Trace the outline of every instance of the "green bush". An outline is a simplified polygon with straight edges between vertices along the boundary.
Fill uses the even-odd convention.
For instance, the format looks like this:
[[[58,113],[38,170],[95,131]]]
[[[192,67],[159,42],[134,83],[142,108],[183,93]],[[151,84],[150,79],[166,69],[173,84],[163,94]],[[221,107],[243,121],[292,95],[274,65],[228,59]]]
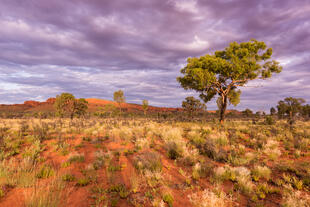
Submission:
[[[163,201],[167,203],[169,207],[173,207],[173,202],[174,200],[172,195],[170,194],[164,194],[163,197]]]
[[[75,179],[74,175],[70,174],[66,174],[62,176],[62,180],[65,181],[70,182],[75,180]]]
[[[48,165],[43,165],[40,169],[38,173],[36,175],[37,178],[49,178],[49,177],[54,175],[55,172],[54,171],[52,167]]]

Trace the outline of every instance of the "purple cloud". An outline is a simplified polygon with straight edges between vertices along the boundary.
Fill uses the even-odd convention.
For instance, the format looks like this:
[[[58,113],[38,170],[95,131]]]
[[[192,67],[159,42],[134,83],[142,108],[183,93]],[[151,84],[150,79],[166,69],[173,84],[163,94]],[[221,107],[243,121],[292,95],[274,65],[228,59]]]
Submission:
[[[303,97],[310,102],[309,84],[310,36],[310,7],[307,0],[294,1],[290,0],[264,0],[260,1],[234,0],[207,1],[201,0],[169,0],[165,1],[121,0],[109,1],[93,0],[85,1],[81,0],[67,1],[56,0],[52,1],[38,0],[34,1],[4,0],[0,6],[0,82],[1,87],[0,94],[3,103],[11,103],[22,102],[27,99],[43,100],[64,91],[72,92],[79,97],[94,97],[111,99],[114,90],[123,89],[128,101],[139,103],[143,99],[148,99],[151,104],[161,106],[178,106],[186,96],[196,94],[182,89],[175,80],[186,61],[187,57],[203,55],[225,47],[232,41],[247,41],[252,38],[264,41],[274,49],[274,58],[280,61],[284,67],[283,72],[267,81],[251,83],[249,87],[245,88],[238,109],[251,108],[258,110],[267,110],[279,100],[289,96]],[[209,103],[209,110],[217,107],[214,103]],[[256,84],[263,87],[250,87]]]

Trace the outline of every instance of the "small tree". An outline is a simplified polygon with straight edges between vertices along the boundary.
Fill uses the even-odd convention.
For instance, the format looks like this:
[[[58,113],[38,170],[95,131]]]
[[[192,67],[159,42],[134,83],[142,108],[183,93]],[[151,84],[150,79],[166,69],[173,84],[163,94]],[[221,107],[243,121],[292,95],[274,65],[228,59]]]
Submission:
[[[142,102],[142,106],[144,113],[145,116],[147,111],[148,110],[149,106],[148,100],[143,100]]]
[[[195,97],[189,96],[191,97],[187,97],[186,96],[185,101],[182,102],[182,107],[188,114],[192,119],[193,117],[193,115],[199,111],[202,111],[206,109],[206,107],[204,103],[203,105],[200,101],[200,100],[193,98]]]
[[[213,54],[208,54],[198,58],[188,58],[186,66],[180,71],[185,76],[176,78],[184,89],[192,89],[200,93],[200,97],[206,102],[210,101],[214,97],[218,95],[217,103],[220,111],[220,118],[221,124],[225,119],[225,114],[228,103],[235,105],[239,104],[241,91],[237,88],[245,85],[248,81],[256,79],[263,79],[270,78],[272,74],[281,72],[282,68],[277,61],[267,61],[272,56],[272,48],[267,48],[264,42],[260,42],[254,39],[249,42],[240,43],[234,42],[222,51],[217,51]]]
[[[288,97],[283,100],[279,101],[277,106],[278,112],[278,114],[280,118],[287,117],[290,124],[292,124],[294,123],[294,119],[297,114],[302,112],[302,104],[305,103],[305,100],[301,98],[298,98]]]
[[[109,115],[110,119],[111,118],[113,113],[115,113],[117,109],[115,105],[113,104],[107,104],[103,107],[98,107],[97,111],[95,113],[96,116],[103,117]]]
[[[84,98],[76,99],[75,99],[74,95],[73,95],[69,93],[62,93],[61,95],[57,95],[56,98],[54,105],[54,106],[56,110],[56,115],[60,117],[69,116],[72,120],[75,114],[79,117],[85,114],[88,108],[88,103]]]
[[[306,106],[305,104],[302,108],[302,115],[306,118],[310,118],[310,106],[308,103]]]
[[[108,104],[104,106],[104,112],[109,114],[110,119],[111,118],[113,113],[115,113],[117,110],[116,106],[112,104]]]
[[[276,114],[276,109],[273,107],[271,107],[270,110],[270,115],[272,115],[272,116]]]
[[[68,115],[73,118],[74,111],[75,99],[74,95],[73,95],[69,93],[62,93],[61,95],[57,95],[56,98],[54,105],[54,106],[56,110],[56,115],[62,118],[63,117]]]
[[[242,111],[242,114],[247,117],[249,117],[253,115],[253,112],[249,109],[244,109],[246,110]]]
[[[78,99],[76,99],[75,102],[75,113],[78,117],[85,116],[86,113],[88,108],[88,101],[87,103],[86,99],[82,98]],[[73,118],[72,116],[71,120]]]
[[[119,109],[121,115],[121,104],[125,102],[124,92],[121,90],[117,90],[119,91],[114,92],[114,101],[118,103],[119,105]]]

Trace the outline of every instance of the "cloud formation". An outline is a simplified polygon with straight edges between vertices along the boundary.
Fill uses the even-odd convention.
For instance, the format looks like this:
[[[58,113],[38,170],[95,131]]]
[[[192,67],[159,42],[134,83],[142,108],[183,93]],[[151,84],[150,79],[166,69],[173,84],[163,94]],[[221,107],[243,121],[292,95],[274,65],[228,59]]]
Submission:
[[[187,57],[200,56],[225,47],[232,41],[247,41],[253,37],[264,42],[274,49],[274,58],[280,61],[284,68],[283,72],[267,81],[256,81],[244,89],[238,109],[251,108],[257,110],[267,110],[279,100],[288,96],[301,97],[310,102],[310,29],[310,6],[307,0],[265,0],[259,1],[237,0],[166,0],[116,0],[112,1],[90,0],[55,1],[35,0],[3,0],[0,6],[0,87],[1,103],[18,103],[28,99],[43,100],[62,92],[70,92],[79,97],[94,97],[112,100],[114,90],[123,89],[129,102],[140,103],[142,99],[148,99],[150,104],[160,106],[180,106],[183,98],[196,93],[182,90],[176,81],[176,77],[180,75],[179,70],[185,65]],[[209,103],[209,109],[215,108],[215,103]]]

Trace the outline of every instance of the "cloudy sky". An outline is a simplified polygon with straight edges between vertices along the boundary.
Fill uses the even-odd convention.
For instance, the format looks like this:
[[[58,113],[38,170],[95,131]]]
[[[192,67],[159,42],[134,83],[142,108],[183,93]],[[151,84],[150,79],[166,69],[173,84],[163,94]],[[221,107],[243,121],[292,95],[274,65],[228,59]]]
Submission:
[[[200,56],[226,47],[232,41],[248,41],[252,38],[262,41],[274,49],[274,58],[283,65],[283,72],[268,80],[249,83],[243,90],[241,101],[237,109],[251,108],[255,110],[267,110],[281,99],[290,96],[303,98],[310,102],[310,0],[136,0],[55,0],[51,1],[41,0],[0,0],[0,104],[21,103],[26,100],[44,100],[63,92],[71,92],[77,97],[112,99],[114,90],[123,89],[128,102],[141,103],[141,99],[148,99],[151,105],[177,107],[185,97],[196,93],[183,90],[176,81],[176,77],[180,75],[180,70],[186,62],[187,57]],[[207,108],[214,109],[216,104],[210,103]]]

